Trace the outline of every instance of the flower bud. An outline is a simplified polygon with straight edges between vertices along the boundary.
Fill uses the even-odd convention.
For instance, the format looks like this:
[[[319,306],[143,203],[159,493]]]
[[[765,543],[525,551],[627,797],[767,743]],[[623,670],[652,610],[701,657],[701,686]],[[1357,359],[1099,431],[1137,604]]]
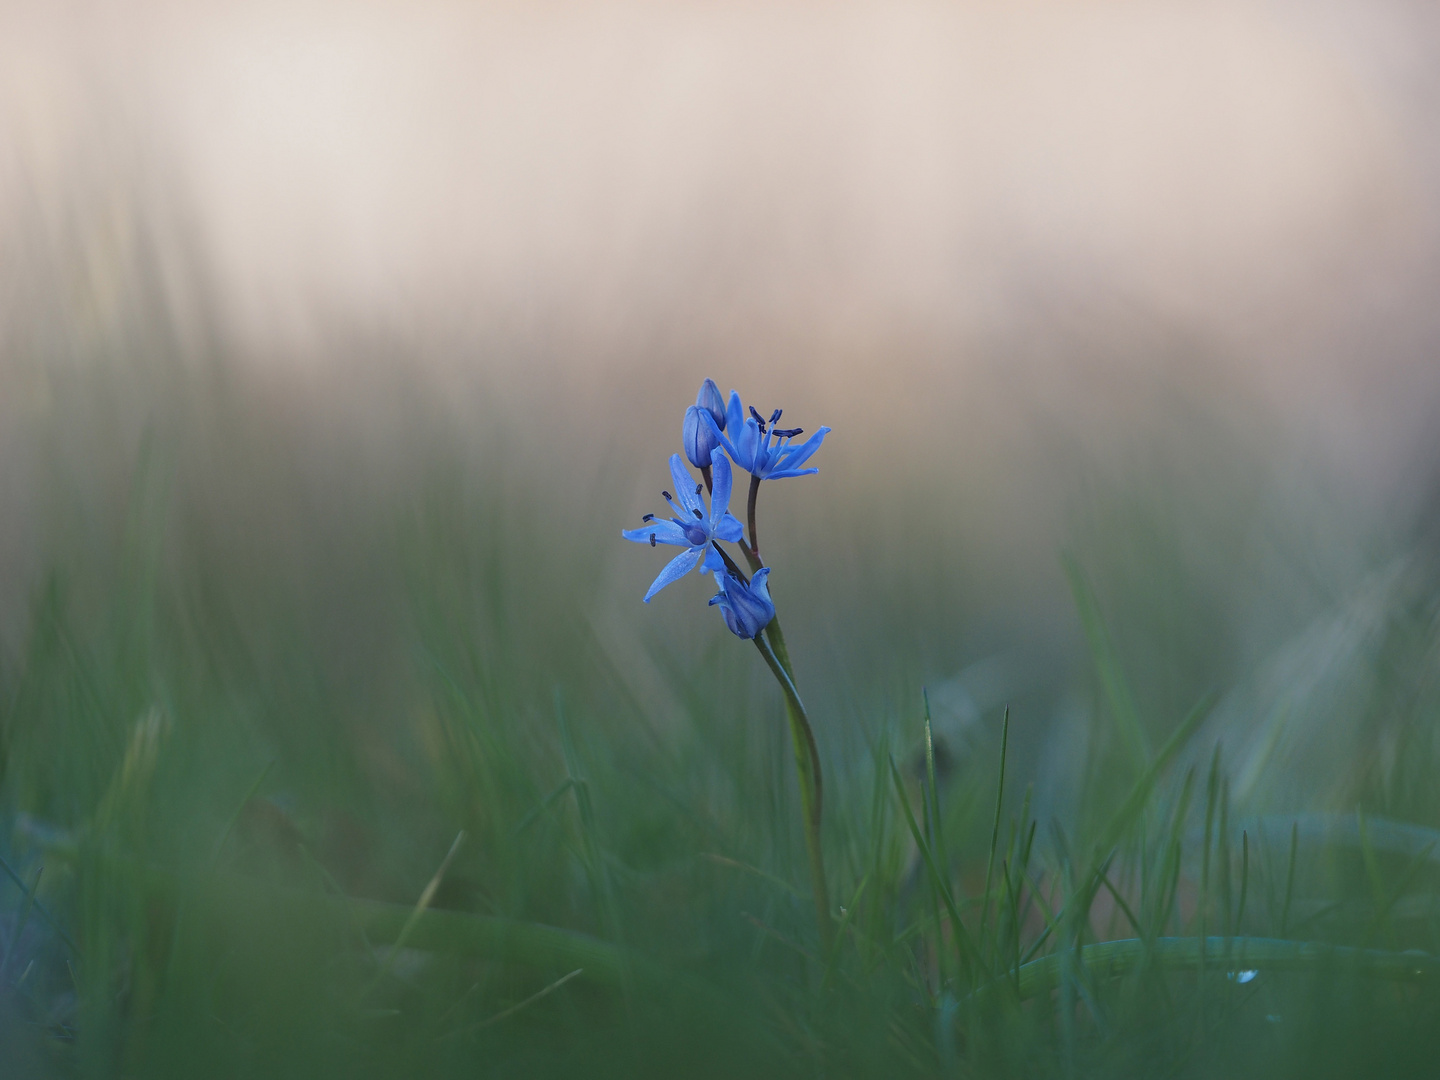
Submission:
[[[702,384],[696,398],[696,406],[703,408],[708,411],[721,431],[725,430],[727,421],[725,403],[715,382],[707,377]]]
[[[771,570],[767,567],[757,571],[748,586],[731,573],[715,574],[721,591],[708,603],[719,606],[726,625],[737,636],[746,640],[754,639],[774,618],[775,608],[769,596],[767,578]]]
[[[691,465],[697,468],[705,468],[711,464],[713,451],[720,445],[718,437],[705,415],[707,410],[700,404],[686,408],[682,429],[682,442],[685,453]]]

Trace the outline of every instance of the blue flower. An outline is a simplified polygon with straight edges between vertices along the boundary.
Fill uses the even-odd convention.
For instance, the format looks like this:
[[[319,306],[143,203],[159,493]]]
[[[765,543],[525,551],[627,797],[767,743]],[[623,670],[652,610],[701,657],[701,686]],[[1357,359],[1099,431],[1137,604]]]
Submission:
[[[721,445],[719,436],[712,424],[710,415],[706,409],[699,405],[692,405],[686,409],[682,429],[682,443],[687,458],[692,466],[702,469],[710,465],[713,452]]]
[[[724,564],[718,552],[711,546],[714,539],[738,542],[743,534],[740,522],[728,512],[732,483],[732,471],[724,454],[718,448],[712,452],[711,463],[714,483],[710,513],[706,516],[701,495],[705,485],[695,483],[678,453],[671,456],[670,466],[677,494],[662,493],[676,516],[666,521],[647,514],[645,527],[621,532],[625,539],[640,543],[677,545],[686,549],[668,563],[651,585],[644,598],[645,603],[667,585],[679,579],[698,565],[701,572],[723,570]]]
[[[720,444],[720,432],[726,428],[726,418],[723,399],[714,380],[706,377],[697,394],[696,403],[686,410],[682,427],[682,443],[687,458],[692,466],[704,470],[710,466],[712,453]],[[713,425],[707,421],[707,416],[715,421]]]
[[[770,570],[767,566],[757,571],[747,586],[739,577],[727,571],[717,571],[715,575],[720,591],[709,601],[710,605],[718,605],[728,628],[739,637],[746,640],[755,638],[774,618],[775,608],[769,595],[767,581]]]
[[[819,448],[830,428],[822,427],[804,443],[794,445],[790,441],[804,431],[799,428],[784,430],[774,427],[781,415],[782,410],[775,410],[767,424],[752,406],[746,416],[738,393],[732,390],[728,406],[725,425],[718,423],[708,410],[699,419],[707,418],[712,435],[738,465],[759,479],[777,479],[816,473],[818,468],[800,468]]]
[[[717,385],[713,379],[706,378],[702,384],[696,399],[696,405],[708,411],[715,420],[721,431],[725,429],[727,420],[725,412],[725,404]]]

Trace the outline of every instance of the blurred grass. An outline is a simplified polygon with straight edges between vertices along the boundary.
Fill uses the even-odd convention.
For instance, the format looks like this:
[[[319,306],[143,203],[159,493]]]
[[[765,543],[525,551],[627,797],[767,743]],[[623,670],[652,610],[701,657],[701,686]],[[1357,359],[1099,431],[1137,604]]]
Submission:
[[[660,484],[677,428],[619,408],[628,383],[586,402],[539,384],[479,383],[462,393],[417,379],[366,334],[336,340],[347,377],[315,385],[265,372],[225,343],[218,318],[200,349],[169,325],[139,273],[131,323],[67,358],[10,342],[3,379],[35,395],[6,408],[28,555],[15,558],[0,688],[5,859],[18,876],[0,889],[0,1024],[16,1076],[746,1075],[1430,1075],[1439,1029],[1431,955],[1440,950],[1434,765],[1438,631],[1432,537],[1395,529],[1357,558],[1326,552],[1317,589],[1280,582],[1306,515],[1268,512],[1261,479],[1267,444],[1234,439],[1214,415],[1173,413],[1138,479],[1075,455],[1067,544],[1072,612],[1058,565],[1016,562],[1055,587],[1009,613],[984,541],[1035,522],[982,522],[1006,468],[967,472],[948,430],[921,434],[910,457],[881,456],[837,426],[819,475],[765,498],[776,591],[826,764],[826,857],[843,934],[833,957],[818,954],[781,699],[757,660],[679,585],[646,610],[636,601],[657,565],[615,535]],[[1251,642],[1242,615],[1273,600],[1294,610]],[[936,706],[934,751],[922,754],[925,683]],[[999,792],[1001,714],[1013,706],[1003,799]],[[1055,551],[1040,529],[1017,546]]]

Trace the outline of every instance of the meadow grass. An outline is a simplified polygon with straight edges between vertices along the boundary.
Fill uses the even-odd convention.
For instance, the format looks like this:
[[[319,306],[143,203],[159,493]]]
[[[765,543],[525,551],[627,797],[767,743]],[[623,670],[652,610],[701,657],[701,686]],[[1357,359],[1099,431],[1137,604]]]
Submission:
[[[144,379],[92,370],[54,379],[35,443],[48,468],[26,618],[7,650],[0,693],[4,780],[0,943],[6,1071],[35,1076],[998,1076],[1431,1075],[1440,1037],[1437,967],[1434,578],[1418,556],[1388,600],[1347,708],[1373,721],[1391,753],[1344,760],[1323,798],[1278,809],[1231,793],[1256,758],[1225,756],[1222,719],[1237,707],[1220,646],[1189,636],[1211,618],[1202,589],[1166,600],[1180,633],[1134,647],[1135,626],[1150,626],[1144,564],[1139,597],[1105,592],[1108,533],[1063,557],[1084,656],[976,706],[966,723],[941,723],[921,685],[931,652],[967,610],[952,591],[930,605],[881,591],[848,593],[855,652],[833,653],[806,624],[823,613],[822,570],[776,588],[825,761],[824,848],[836,945],[825,951],[816,923],[783,701],[760,660],[709,616],[702,627],[663,613],[618,641],[596,598],[615,574],[621,494],[497,409],[462,438],[420,406],[381,395],[410,436],[391,457],[366,459],[366,435],[315,436],[305,415],[289,420],[225,365],[200,372],[161,365]],[[884,568],[896,549],[863,537],[811,549],[816,561]],[[1065,737],[1073,747],[1059,792],[1036,747]],[[1087,703],[1067,732],[1057,718],[1077,696]]]

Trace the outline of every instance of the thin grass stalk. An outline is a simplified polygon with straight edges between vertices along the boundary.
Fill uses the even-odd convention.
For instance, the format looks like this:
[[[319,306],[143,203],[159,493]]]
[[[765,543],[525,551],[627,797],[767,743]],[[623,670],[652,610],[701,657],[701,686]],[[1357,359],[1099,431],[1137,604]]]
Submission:
[[[1425,982],[1440,975],[1440,958],[1408,952],[1398,952],[1279,939],[1241,936],[1231,940],[1232,962],[1237,968],[1277,971],[1341,970],[1384,981]],[[1200,956],[1225,950],[1226,938],[1166,937],[1147,942],[1137,938],[1087,944],[1078,948],[1080,964],[1096,978],[1119,978],[1147,961],[1160,970],[1194,969]],[[1070,949],[1027,962],[1020,968],[1019,995],[1022,1001],[1063,986],[1067,963],[1077,959]],[[977,1000],[997,991],[1003,983],[997,980],[976,991]]]
[[[983,949],[990,905],[990,891],[1003,802],[1006,760],[1008,745],[1009,707],[1007,704],[1002,729],[1002,741],[997,792],[984,887],[980,926],[978,937]],[[927,742],[929,735],[928,700],[927,702]]]

